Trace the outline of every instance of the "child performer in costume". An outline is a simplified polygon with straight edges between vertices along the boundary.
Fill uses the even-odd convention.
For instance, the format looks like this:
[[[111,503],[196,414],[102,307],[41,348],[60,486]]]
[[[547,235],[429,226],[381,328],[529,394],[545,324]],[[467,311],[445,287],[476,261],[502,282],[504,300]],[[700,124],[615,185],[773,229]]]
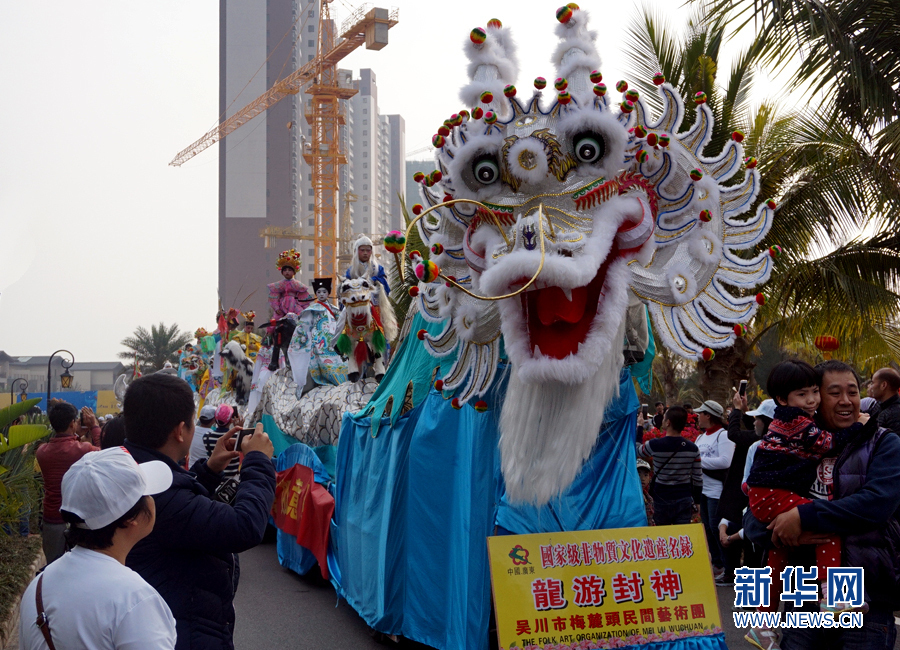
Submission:
[[[243,314],[244,322],[242,331],[233,331],[230,335],[230,340],[237,340],[244,350],[246,355],[250,360],[255,362],[256,357],[261,347],[261,337],[253,332],[255,325],[255,311],[250,311]]]
[[[281,253],[276,264],[284,279],[268,285],[269,299],[269,304],[273,312],[272,318],[276,320],[283,319],[288,313],[293,313],[299,316],[302,312],[313,300],[306,286],[293,278],[300,267],[300,255],[294,248]]]
[[[374,292],[372,298],[373,304],[377,307],[387,301],[379,299],[383,291],[385,299],[390,293],[390,288],[386,276],[384,267],[376,262],[373,257],[373,241],[363,234],[354,242],[353,259],[345,274],[346,279],[355,279],[367,276],[376,283],[376,286],[380,287],[378,291]]]
[[[317,302],[324,306],[330,312],[332,316],[335,316],[337,309],[334,304],[330,302],[330,296],[332,289],[332,282],[331,278],[315,278],[311,283]]]
[[[268,285],[269,299],[269,304],[272,310],[272,325],[267,329],[267,333],[273,337],[272,359],[268,369],[274,372],[278,369],[282,353],[286,354],[293,332],[296,319],[290,321],[284,320],[290,313],[299,317],[313,300],[306,286],[293,278],[299,268],[300,262],[300,255],[294,248],[281,253],[276,264],[284,279]],[[283,321],[278,324],[274,321]]]
[[[804,361],[790,360],[775,365],[767,380],[767,391],[776,403],[775,416],[757,449],[748,479],[750,509],[759,520],[768,522],[798,505],[811,502],[808,496],[823,457],[836,456],[863,425],[858,422],[849,428],[832,432],[820,429],[812,419],[820,403],[817,372]],[[828,567],[841,567],[841,538],[833,534],[826,543],[816,544],[816,562],[822,590],[821,609],[826,610],[826,575]],[[768,565],[773,568],[769,611],[776,611],[780,601],[779,576],[788,563],[788,548],[777,548],[769,550]],[[774,629],[764,628],[751,628],[745,639],[763,650],[778,650]],[[845,607],[837,607],[836,611],[847,611]]]
[[[317,298],[298,318],[288,353],[292,372],[297,386],[297,394],[298,400],[307,384],[307,374],[317,385],[339,385],[347,380],[347,365],[332,348],[337,310],[329,301],[332,285],[331,278],[316,278],[311,282]]]

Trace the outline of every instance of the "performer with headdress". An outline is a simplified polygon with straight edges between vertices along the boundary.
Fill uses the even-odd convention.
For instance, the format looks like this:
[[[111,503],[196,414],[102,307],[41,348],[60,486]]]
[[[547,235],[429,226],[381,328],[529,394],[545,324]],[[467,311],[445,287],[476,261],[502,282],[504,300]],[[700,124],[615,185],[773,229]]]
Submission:
[[[300,266],[300,253],[293,249],[282,252],[277,260],[276,265],[284,279],[268,285],[269,299],[269,304],[273,312],[272,318],[278,320],[283,318],[290,313],[300,315],[313,300],[306,286],[294,278]]]
[[[332,285],[331,278],[315,278],[311,283],[317,299],[299,316],[287,354],[289,358],[293,376],[298,387],[297,394],[299,398],[307,381],[307,373],[317,385],[337,385],[347,380],[347,365],[332,347],[337,310],[329,301]]]
[[[330,299],[332,288],[332,278],[314,278],[311,284],[318,303],[322,304],[334,317],[337,309]]]
[[[293,249],[281,253],[276,264],[284,279],[268,285],[269,303],[273,313],[271,322],[267,332],[273,339],[272,360],[268,368],[273,372],[277,370],[282,352],[286,353],[296,322],[296,318],[287,318],[291,313],[297,318],[314,300],[305,285],[293,278],[300,266],[300,253]]]
[[[261,347],[262,338],[253,332],[255,325],[255,311],[249,311],[242,314],[244,319],[243,330],[230,332],[229,340],[236,340],[241,346],[250,360],[255,362],[256,357]]]
[[[348,279],[355,279],[367,276],[379,285],[380,289],[373,293],[373,303],[376,307],[387,302],[379,299],[383,292],[385,299],[390,293],[390,287],[386,275],[384,267],[376,262],[373,255],[373,242],[369,237],[362,235],[354,243],[352,261],[344,276]]]

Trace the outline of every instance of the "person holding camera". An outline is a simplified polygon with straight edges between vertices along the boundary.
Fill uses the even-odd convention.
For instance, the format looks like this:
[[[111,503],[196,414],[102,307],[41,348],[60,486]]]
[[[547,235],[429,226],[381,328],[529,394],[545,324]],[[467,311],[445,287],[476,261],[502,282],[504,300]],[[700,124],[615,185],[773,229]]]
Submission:
[[[37,449],[36,456],[42,474],[44,486],[42,534],[43,550],[48,564],[53,562],[65,553],[66,549],[65,533],[66,525],[60,513],[62,479],[67,470],[84,455],[93,451],[99,451],[99,447],[80,440],[82,424],[78,409],[70,403],[56,400],[48,409],[48,416],[54,435]]]
[[[171,487],[155,497],[157,512],[156,527],[129,554],[127,564],[160,593],[174,614],[177,630],[176,649],[232,649],[235,619],[233,600],[237,582],[235,554],[253,548],[262,541],[274,499],[276,476],[271,458],[274,451],[272,443],[259,424],[252,434],[243,437],[240,454],[235,448],[237,428],[231,429],[219,439],[208,459],[199,461],[188,471],[178,464],[188,453],[194,434],[194,409],[193,395],[187,383],[175,376],[157,373],[136,379],[128,388],[123,406],[127,435],[126,448],[138,462],[161,460],[171,467],[173,478]],[[223,487],[222,470],[243,452],[239,484],[229,480]],[[220,494],[230,490],[229,503],[216,498]]]

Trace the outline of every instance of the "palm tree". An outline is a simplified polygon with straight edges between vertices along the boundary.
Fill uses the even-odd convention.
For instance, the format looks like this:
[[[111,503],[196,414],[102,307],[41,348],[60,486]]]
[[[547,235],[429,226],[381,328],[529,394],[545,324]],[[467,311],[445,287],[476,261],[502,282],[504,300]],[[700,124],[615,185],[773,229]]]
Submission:
[[[402,256],[406,264],[406,277],[401,279],[399,270],[396,264],[391,265],[389,271],[389,280],[392,290],[389,298],[394,309],[398,325],[401,329],[400,339],[407,333],[404,326],[408,312],[412,304],[412,298],[408,290],[417,285],[418,281],[412,270],[413,266],[409,258],[411,252],[418,251],[425,260],[429,259],[430,251],[421,239],[418,227],[411,229],[405,250]],[[405,198],[399,194],[404,227],[407,228],[414,218],[409,214]]]
[[[897,118],[900,113],[900,5],[894,0],[771,0],[762,3],[756,0],[705,0],[710,16],[739,30],[749,28],[764,35],[763,62],[779,68],[801,52],[803,58],[792,80],[793,88],[823,94],[827,110],[869,135],[890,126],[893,133],[881,133],[882,138],[898,148]]]
[[[143,327],[138,327],[132,335],[122,340],[120,344],[130,350],[118,353],[119,358],[133,361],[137,360],[141,365],[142,370],[156,371],[162,368],[167,360],[176,365],[178,361],[177,351],[190,341],[191,337],[189,333],[180,332],[176,323],[168,326],[161,322],[158,326],[153,324],[149,332]]]
[[[646,10],[629,29],[630,46],[635,53],[633,74],[647,101],[657,97],[650,82],[653,73],[660,70],[687,100],[698,90],[704,90],[718,123],[707,152],[718,152],[734,128],[745,132],[745,151],[759,160],[762,189],[759,200],[773,198],[780,204],[772,228],[761,246],[781,245],[784,250],[764,291],[768,301],[750,325],[751,336],[738,340],[733,348],[720,351],[712,361],[699,363],[701,391],[725,405],[731,387],[748,378],[753,367],[752,358],[761,336],[774,327],[782,344],[811,346],[817,334],[831,334],[843,341],[841,355],[860,365],[877,365],[900,356],[900,332],[895,321],[900,305],[900,240],[886,228],[900,216],[900,183],[871,147],[866,147],[862,130],[819,110],[786,110],[771,100],[751,108],[753,70],[770,52],[766,31],[737,57],[723,87],[718,84],[718,58],[728,21],[721,13],[708,18],[701,10],[680,39],[656,16]],[[860,236],[867,227],[877,234]]]

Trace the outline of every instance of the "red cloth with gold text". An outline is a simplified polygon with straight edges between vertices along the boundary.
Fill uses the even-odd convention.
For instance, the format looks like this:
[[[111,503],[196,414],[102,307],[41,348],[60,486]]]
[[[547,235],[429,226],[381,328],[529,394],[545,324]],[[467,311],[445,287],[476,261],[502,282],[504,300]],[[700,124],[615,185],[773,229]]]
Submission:
[[[334,498],[323,486],[315,482],[313,469],[297,463],[291,468],[277,473],[275,498],[272,510],[273,517],[278,528],[294,536],[299,544],[309,550],[316,557],[323,577],[329,579],[329,574],[326,556],[329,542],[330,524],[334,510]]]

